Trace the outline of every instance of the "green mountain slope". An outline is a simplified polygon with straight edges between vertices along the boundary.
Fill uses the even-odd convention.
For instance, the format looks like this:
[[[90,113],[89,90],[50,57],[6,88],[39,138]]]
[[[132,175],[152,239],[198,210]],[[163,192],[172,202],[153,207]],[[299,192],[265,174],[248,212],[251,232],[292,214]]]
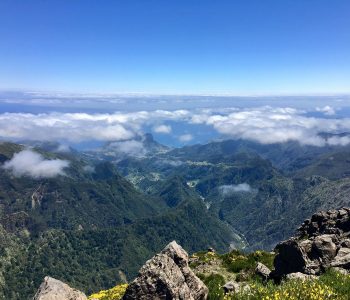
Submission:
[[[59,176],[49,179],[34,179],[28,176],[16,177],[8,170],[0,169],[0,194],[1,208],[0,215],[1,247],[0,283],[4,287],[0,292],[0,298],[9,299],[30,299],[44,276],[50,275],[68,282],[88,292],[104,289],[126,278],[132,278],[145,260],[161,249],[163,245],[176,238],[191,252],[211,246],[225,252],[234,239],[229,227],[209,213],[201,199],[179,179],[178,185],[167,183],[159,190],[159,194],[147,195],[136,190],[133,185],[119,175],[114,166],[109,162],[99,162],[76,153],[60,154],[35,149],[47,158],[70,160],[70,166],[66,170],[66,176]],[[23,150],[24,146],[4,142],[0,147],[0,151],[3,162],[11,158],[14,153]],[[173,199],[177,199],[175,205],[169,205]],[[87,172],[85,166],[90,166]]]

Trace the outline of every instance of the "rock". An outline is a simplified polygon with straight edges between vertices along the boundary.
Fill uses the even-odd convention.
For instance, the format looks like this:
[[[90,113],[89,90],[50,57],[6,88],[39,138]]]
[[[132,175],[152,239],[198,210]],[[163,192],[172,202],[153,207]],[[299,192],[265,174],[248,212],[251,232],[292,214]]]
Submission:
[[[238,293],[240,290],[240,284],[234,281],[230,281],[226,283],[223,287],[225,294],[230,293]]]
[[[302,245],[292,238],[292,239],[282,242],[277,245],[275,249],[278,253],[275,258],[274,262],[275,270],[274,274],[281,277],[286,274],[300,272],[305,272],[306,271],[309,260],[306,253],[305,248],[311,248],[311,241],[309,245]]]
[[[350,239],[346,238],[348,239],[344,239],[341,244],[341,246],[346,248],[350,248]]]
[[[275,269],[271,275],[277,281],[285,275],[292,273],[301,273],[309,275],[318,275],[330,267],[337,267],[350,270],[350,221],[348,208],[343,208],[339,210],[330,210],[326,212],[318,212],[304,222],[298,230],[298,235],[278,244],[275,249],[277,253],[274,263]]]
[[[255,270],[255,274],[262,278],[265,282],[268,279],[271,273],[271,271],[268,267],[263,264],[259,262],[258,263]]]
[[[346,269],[350,269],[350,249],[348,248],[340,248],[336,256],[330,265],[333,267],[337,267]]]
[[[350,273],[348,271],[342,268],[336,267],[334,267],[333,270],[337,271],[339,273],[344,275],[348,275]]]
[[[223,289],[225,294],[235,294],[241,292],[247,292],[250,290],[250,286],[246,283],[233,281],[229,281],[222,287]]]
[[[215,253],[215,249],[211,247],[210,246],[207,250],[207,252],[210,252]]]
[[[44,279],[33,299],[34,300],[88,300],[85,294],[68,286],[68,285],[58,280],[48,276],[44,278]]]
[[[337,247],[333,240],[336,237],[333,235],[322,235],[316,237],[313,242],[311,255],[312,257],[321,259],[323,263],[328,263],[336,256],[337,252]]]
[[[203,300],[207,298],[208,290],[204,284],[193,272],[188,265],[188,255],[185,250],[174,241],[165,247],[163,251],[156,255],[151,259],[147,261],[145,265],[140,269],[138,277],[129,285],[123,298],[123,300],[132,300],[136,299],[141,300],[163,300],[167,299],[182,300]]]
[[[313,275],[310,275],[304,274],[300,272],[295,272],[297,273],[291,273],[286,275],[286,279],[291,280],[303,280],[301,281],[317,279],[317,276]]]

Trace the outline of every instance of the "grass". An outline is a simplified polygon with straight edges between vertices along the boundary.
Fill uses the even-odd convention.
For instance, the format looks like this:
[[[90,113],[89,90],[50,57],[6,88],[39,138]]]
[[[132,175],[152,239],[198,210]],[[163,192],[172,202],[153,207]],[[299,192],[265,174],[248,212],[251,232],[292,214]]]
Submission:
[[[274,254],[268,252],[262,251],[256,251],[246,255],[239,251],[235,250],[223,255],[222,254],[221,258],[223,262],[223,266],[229,271],[234,273],[238,273],[242,271],[253,273],[258,262],[262,263],[271,269],[273,266]]]
[[[224,277],[218,274],[212,274],[208,276],[204,276],[199,274],[198,276],[204,283],[208,288],[209,290],[208,299],[206,300],[220,300],[224,298],[224,292],[222,288],[222,287],[225,283]]]
[[[208,282],[211,277],[207,276],[205,283],[210,290],[208,300],[288,300],[323,300],[327,299],[348,300],[350,299],[350,275],[344,275],[332,270],[328,270],[328,271],[315,280],[308,280],[304,281],[300,280],[293,280],[283,281],[280,285],[275,284],[271,281],[265,284],[258,280],[252,280],[249,282],[250,290],[245,292],[241,291],[239,294],[226,295],[220,294],[217,285]],[[218,281],[216,278],[215,280],[216,284]]]

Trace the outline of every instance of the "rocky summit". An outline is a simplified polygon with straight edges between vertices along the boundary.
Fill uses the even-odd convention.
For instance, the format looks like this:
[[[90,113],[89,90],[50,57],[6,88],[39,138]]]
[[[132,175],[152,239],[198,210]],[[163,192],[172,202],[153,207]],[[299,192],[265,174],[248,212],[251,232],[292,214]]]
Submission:
[[[277,255],[274,262],[275,268],[273,275],[277,278],[293,273],[299,273],[313,275],[318,275],[322,273],[327,269],[331,267],[336,268],[344,273],[350,270],[350,208],[344,208],[337,210],[321,211],[313,215],[311,219],[307,219],[298,230],[297,235],[289,239],[278,244],[275,249]]]
[[[61,281],[48,276],[47,276],[39,288],[33,299],[34,300],[88,300],[85,294],[81,292],[70,287],[66,284]]]
[[[189,259],[186,251],[174,241],[166,246],[162,251],[151,259],[147,261],[145,265],[140,269],[139,274],[135,280],[129,285],[123,298],[123,300],[132,300],[136,299],[143,300],[159,300],[163,299],[186,300],[199,300],[206,299],[208,294],[208,289],[204,284],[193,272],[188,265]]]

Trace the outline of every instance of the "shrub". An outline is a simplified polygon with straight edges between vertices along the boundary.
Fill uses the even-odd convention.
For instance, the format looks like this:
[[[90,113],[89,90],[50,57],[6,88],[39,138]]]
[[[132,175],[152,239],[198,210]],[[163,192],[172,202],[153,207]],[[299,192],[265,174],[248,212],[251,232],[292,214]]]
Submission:
[[[103,290],[97,293],[95,293],[88,297],[88,300],[118,300],[122,299],[122,298],[125,293],[126,289],[128,285],[126,284],[116,285],[115,287],[108,290]]]
[[[225,283],[224,277],[218,274],[212,274],[208,276],[203,275],[199,275],[199,277],[209,289],[208,300],[220,300],[224,299],[224,292],[222,287]]]

